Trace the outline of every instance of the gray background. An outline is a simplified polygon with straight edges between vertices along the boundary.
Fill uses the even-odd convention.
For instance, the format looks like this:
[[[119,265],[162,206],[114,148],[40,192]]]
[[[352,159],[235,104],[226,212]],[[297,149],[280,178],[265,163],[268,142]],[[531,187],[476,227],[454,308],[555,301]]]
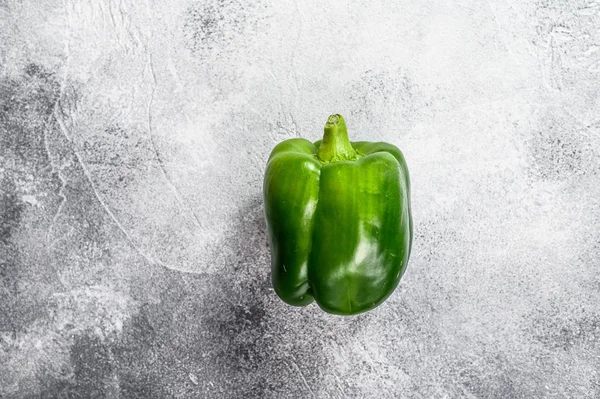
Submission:
[[[0,0],[0,398],[166,398],[170,397],[365,398],[527,398],[600,397],[600,7],[599,1],[431,0],[364,2],[204,0],[152,1],[110,0]],[[399,288],[382,306],[367,314],[346,318],[325,314],[315,306],[292,308],[280,301],[272,290],[261,190],[265,162],[273,145],[291,136],[319,140],[324,122],[331,112],[345,115],[353,140],[386,140],[402,148],[412,173],[415,238],[411,261]]]

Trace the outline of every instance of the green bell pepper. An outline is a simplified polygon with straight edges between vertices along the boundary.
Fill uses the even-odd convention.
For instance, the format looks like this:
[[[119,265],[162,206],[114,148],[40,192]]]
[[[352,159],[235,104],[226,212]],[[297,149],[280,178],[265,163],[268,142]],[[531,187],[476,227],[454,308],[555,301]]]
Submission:
[[[349,142],[345,121],[341,115],[330,115],[324,128],[324,140],[313,143],[305,139],[293,138],[282,142],[275,147],[269,157],[264,182],[264,202],[272,259],[272,281],[275,291],[282,300],[291,305],[306,306],[314,300],[326,312],[343,315],[352,315],[370,310],[382,303],[396,288],[408,262],[412,243],[412,221],[410,205],[410,184],[407,166],[402,152],[393,145],[380,142]]]

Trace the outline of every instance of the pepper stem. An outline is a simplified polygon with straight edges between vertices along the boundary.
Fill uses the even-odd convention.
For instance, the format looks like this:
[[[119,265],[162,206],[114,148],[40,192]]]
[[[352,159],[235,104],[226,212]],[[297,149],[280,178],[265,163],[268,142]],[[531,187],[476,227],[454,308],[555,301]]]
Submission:
[[[341,114],[330,115],[324,127],[324,134],[322,142],[317,152],[317,156],[319,160],[326,163],[347,160],[355,160],[357,155],[349,140],[345,121]]]

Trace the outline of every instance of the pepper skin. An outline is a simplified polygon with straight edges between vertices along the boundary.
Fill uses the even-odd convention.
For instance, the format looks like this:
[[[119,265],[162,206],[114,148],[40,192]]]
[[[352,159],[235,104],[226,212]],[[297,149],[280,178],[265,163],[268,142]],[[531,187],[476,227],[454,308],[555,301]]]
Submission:
[[[410,184],[408,170],[402,153],[395,145],[379,142],[350,142],[342,115],[331,115],[325,125],[323,140],[314,143],[300,138],[289,139],[277,145],[270,154],[264,181],[264,199],[272,262],[272,283],[277,294],[286,303],[296,306],[306,306],[314,300],[326,312],[342,315],[353,315],[373,309],[384,301],[396,288],[409,260],[412,241],[412,220],[410,206]]]

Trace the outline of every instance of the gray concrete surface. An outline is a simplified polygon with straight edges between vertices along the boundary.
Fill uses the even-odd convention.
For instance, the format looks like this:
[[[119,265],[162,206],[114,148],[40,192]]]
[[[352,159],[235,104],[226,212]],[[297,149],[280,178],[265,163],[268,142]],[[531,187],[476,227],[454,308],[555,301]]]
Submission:
[[[428,0],[364,2],[203,0],[143,1],[1,0],[0,15],[0,398],[600,398],[600,5],[599,1]],[[317,140],[329,113],[343,113],[355,140],[388,140],[403,149],[412,174],[415,235],[412,258],[400,286],[388,301],[371,313],[349,318],[327,315],[314,306],[293,309],[278,300],[270,285],[269,256],[262,210],[261,187],[266,158],[277,141],[296,136]]]

